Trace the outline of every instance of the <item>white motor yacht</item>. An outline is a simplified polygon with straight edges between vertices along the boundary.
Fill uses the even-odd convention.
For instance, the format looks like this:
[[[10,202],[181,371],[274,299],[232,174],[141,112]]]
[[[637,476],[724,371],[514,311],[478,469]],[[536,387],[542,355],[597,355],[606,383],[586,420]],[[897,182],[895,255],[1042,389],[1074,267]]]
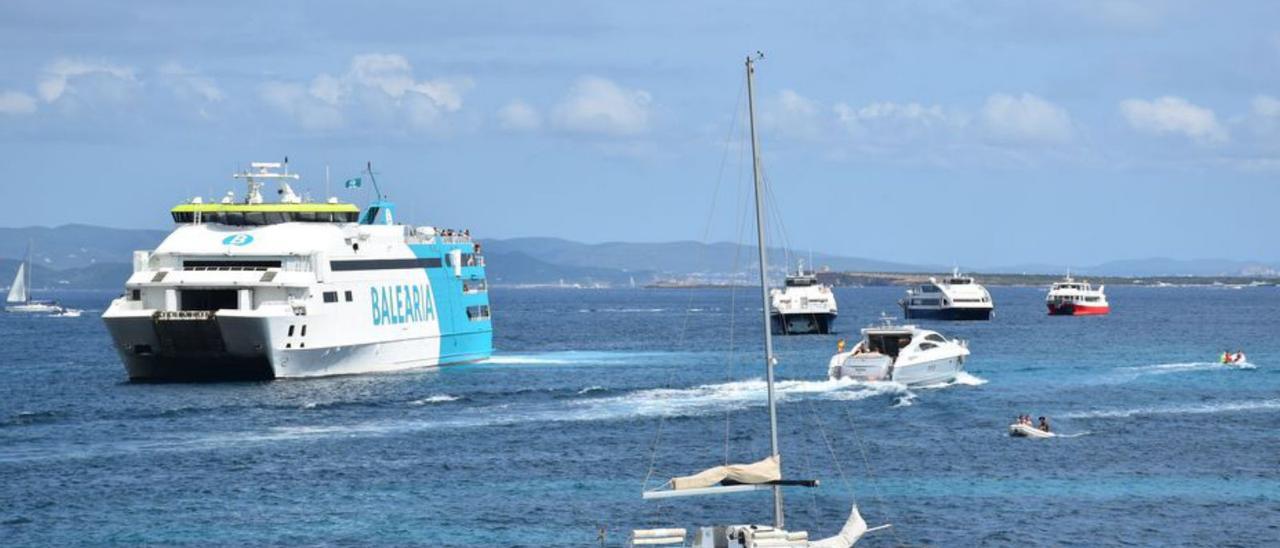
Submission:
[[[906,319],[973,320],[990,320],[994,307],[991,296],[985,287],[978,283],[971,277],[961,275],[958,269],[954,269],[951,276],[941,280],[931,277],[927,283],[908,289],[906,297],[899,301]]]
[[[895,325],[890,318],[883,318],[881,324],[861,329],[863,339],[850,350],[838,352],[829,361],[829,377],[834,380],[849,378],[861,381],[891,381],[909,385],[925,385],[949,382],[955,379],[962,370],[965,360],[970,353],[964,340],[948,339],[937,332],[919,328],[913,325]]]

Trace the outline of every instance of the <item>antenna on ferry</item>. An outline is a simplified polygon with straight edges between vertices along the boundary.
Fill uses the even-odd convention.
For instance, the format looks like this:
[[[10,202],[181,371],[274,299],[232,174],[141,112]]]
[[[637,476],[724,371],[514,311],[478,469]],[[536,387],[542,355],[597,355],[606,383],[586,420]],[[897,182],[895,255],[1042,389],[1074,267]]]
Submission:
[[[382,201],[383,197],[377,184],[375,176],[371,166],[371,161],[367,162],[366,170],[374,187],[375,192],[377,196],[378,201]]]

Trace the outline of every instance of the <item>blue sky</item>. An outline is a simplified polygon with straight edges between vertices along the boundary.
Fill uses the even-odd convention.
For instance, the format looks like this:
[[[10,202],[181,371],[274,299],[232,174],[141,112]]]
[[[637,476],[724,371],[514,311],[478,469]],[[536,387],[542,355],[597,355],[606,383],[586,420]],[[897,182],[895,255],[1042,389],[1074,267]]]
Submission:
[[[0,9],[0,161],[5,166],[6,226],[90,223],[124,227],[167,228],[167,208],[194,195],[239,190],[228,175],[250,161],[289,157],[314,197],[323,194],[325,164],[339,181],[372,159],[385,189],[413,222],[469,228],[482,237],[555,236],[590,242],[701,239],[711,210],[710,239],[736,241],[740,145],[728,136],[742,84],[742,58],[752,50],[767,52],[757,75],[764,160],[791,246],[890,260],[983,266],[1035,262],[1078,264],[1151,256],[1280,260],[1280,214],[1280,2],[706,2],[411,2],[129,3],[7,1]],[[710,201],[723,177],[717,208]]]

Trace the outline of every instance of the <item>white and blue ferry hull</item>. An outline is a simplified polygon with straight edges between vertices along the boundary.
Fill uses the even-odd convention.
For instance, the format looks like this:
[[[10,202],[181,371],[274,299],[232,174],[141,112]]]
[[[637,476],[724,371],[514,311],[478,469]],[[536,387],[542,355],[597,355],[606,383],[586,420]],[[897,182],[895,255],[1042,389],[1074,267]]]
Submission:
[[[395,236],[376,254],[365,252],[343,256],[322,252],[303,259],[298,272],[285,267],[276,272],[207,270],[184,267],[194,262],[174,262],[169,269],[138,268],[126,285],[127,294],[115,300],[102,316],[131,380],[253,380],[385,372],[479,361],[492,354],[492,328],[483,262],[472,242],[405,243],[398,226],[368,228],[376,236],[381,231]],[[225,307],[209,310],[189,310],[182,305],[185,291],[237,295]],[[297,229],[282,225],[239,230],[253,242],[279,240],[287,246]],[[185,251],[204,238],[225,238],[226,228],[195,226],[180,229]],[[234,257],[242,262],[280,255],[277,249],[261,249],[257,255],[240,254]],[[367,238],[369,248],[377,238]]]

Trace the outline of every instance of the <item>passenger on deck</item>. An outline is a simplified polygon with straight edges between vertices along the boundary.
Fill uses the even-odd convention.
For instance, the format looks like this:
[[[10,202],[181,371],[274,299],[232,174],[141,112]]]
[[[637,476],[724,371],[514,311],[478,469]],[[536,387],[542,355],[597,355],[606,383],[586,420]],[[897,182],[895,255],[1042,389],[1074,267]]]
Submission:
[[[1041,416],[1039,419],[1039,423],[1038,427],[1041,431],[1046,432],[1050,432],[1050,427],[1047,421],[1046,417]]]

